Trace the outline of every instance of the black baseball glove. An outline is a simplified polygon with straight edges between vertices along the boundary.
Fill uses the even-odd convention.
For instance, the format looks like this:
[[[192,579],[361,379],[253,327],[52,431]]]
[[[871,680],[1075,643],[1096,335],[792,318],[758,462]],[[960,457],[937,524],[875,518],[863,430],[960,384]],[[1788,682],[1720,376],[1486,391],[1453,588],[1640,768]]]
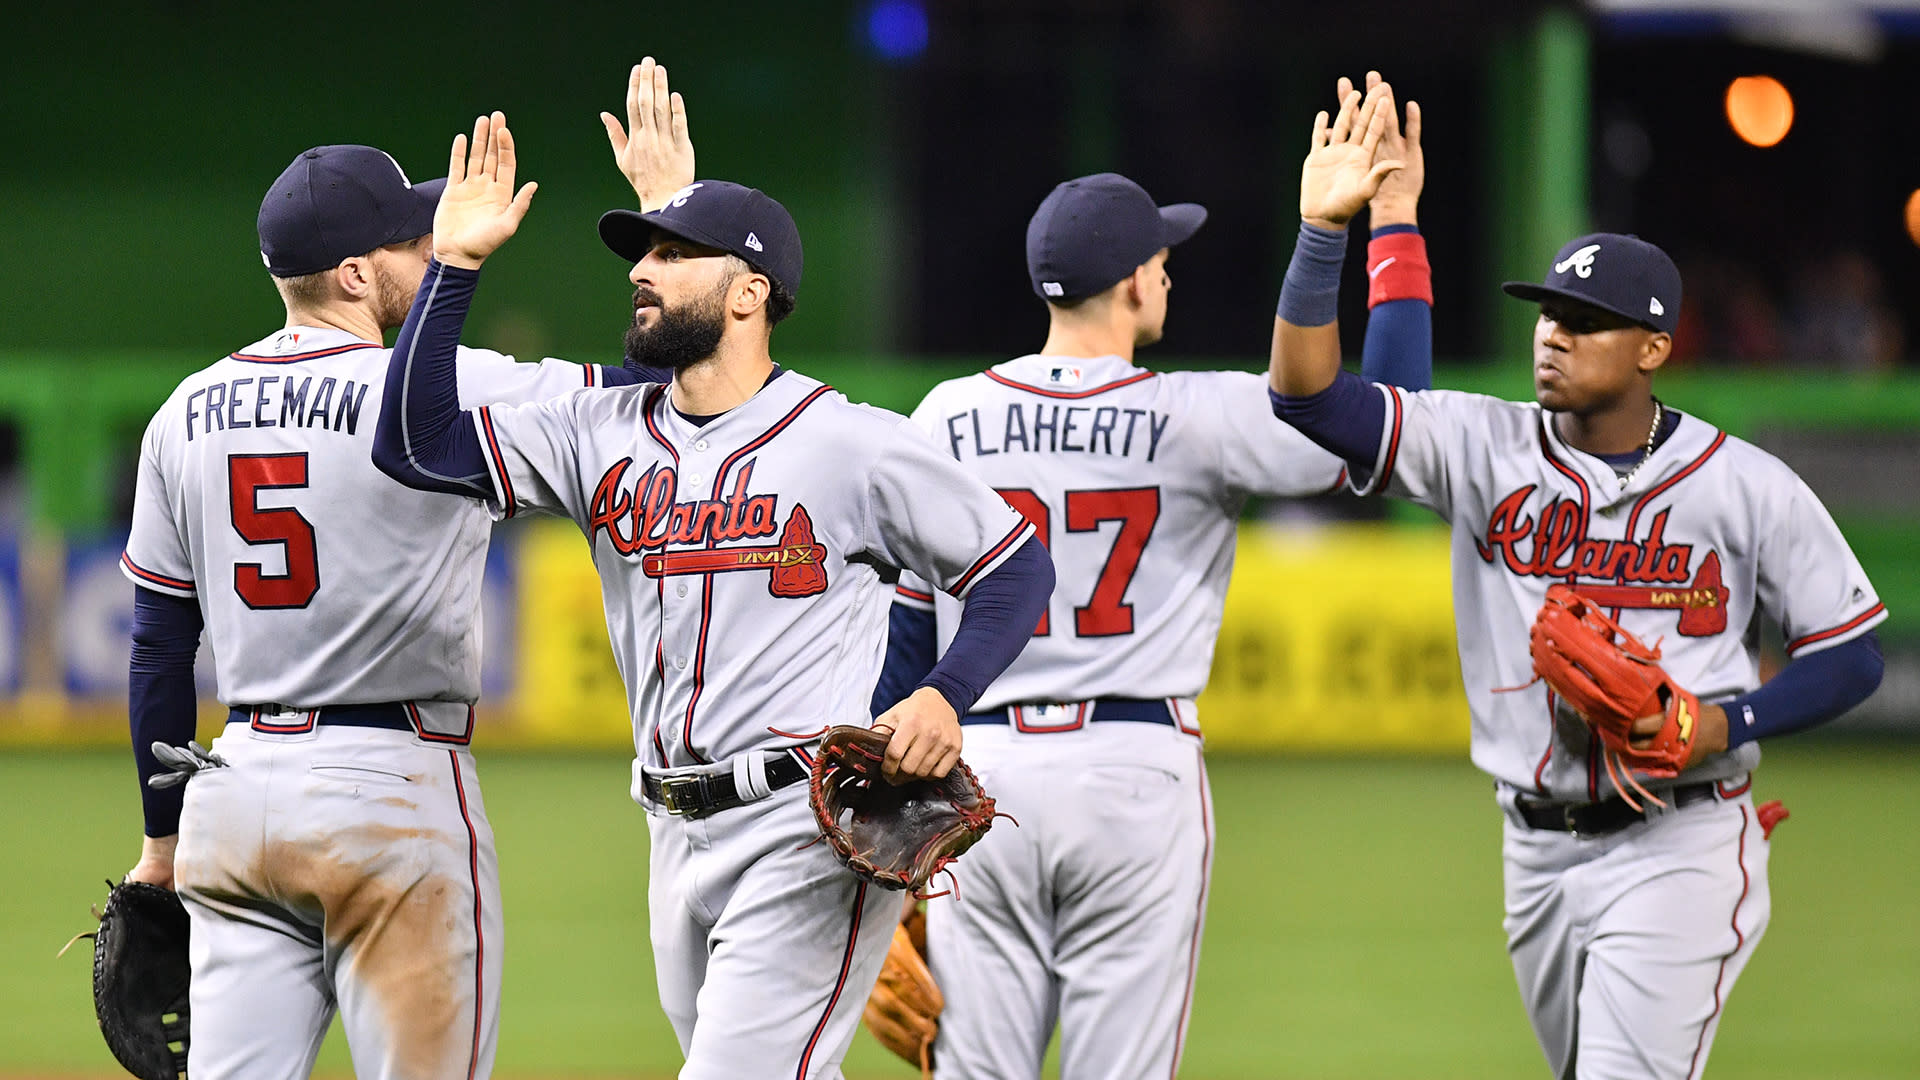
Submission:
[[[109,1049],[128,1072],[145,1080],[176,1080],[186,1074],[189,1015],[188,913],[174,891],[149,883],[129,882],[112,886],[94,937],[93,995],[98,1021]]]

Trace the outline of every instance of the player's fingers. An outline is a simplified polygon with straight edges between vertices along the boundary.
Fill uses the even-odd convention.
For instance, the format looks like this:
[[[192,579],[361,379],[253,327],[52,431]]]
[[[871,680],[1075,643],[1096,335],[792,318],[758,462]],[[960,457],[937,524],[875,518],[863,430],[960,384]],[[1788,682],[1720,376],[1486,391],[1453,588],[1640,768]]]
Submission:
[[[1350,94],[1342,101],[1340,109],[1333,121],[1329,136],[1330,142],[1339,143],[1347,141],[1362,99],[1357,91]]]
[[[1336,101],[1344,101],[1354,88],[1351,79],[1345,76],[1342,76],[1337,79],[1336,88]]]
[[[498,156],[497,180],[511,191],[515,181],[517,164],[513,139],[510,130],[503,123],[496,133]]]
[[[960,759],[959,747],[953,747],[942,751],[932,765],[927,775],[931,778],[938,779],[948,775]]]
[[[1418,103],[1410,100],[1406,105],[1406,116],[1405,137],[1407,142],[1413,149],[1417,150],[1419,146],[1421,133],[1421,112]]]
[[[476,119],[467,150],[467,157],[463,176],[472,177],[482,172],[487,144],[490,142],[490,117],[482,116]]]
[[[506,132],[506,122],[503,112],[495,111],[489,117],[489,137],[483,164],[484,175],[490,180],[498,179],[502,139]]]
[[[624,150],[627,140],[625,129],[617,118],[611,114],[603,111],[599,115],[608,136],[610,147],[616,155],[620,155]]]
[[[1382,81],[1382,77],[1377,70],[1370,70],[1366,73],[1365,80],[1365,86],[1369,91],[1375,86]]]
[[[464,179],[465,169],[467,138],[463,132],[455,135],[452,144],[448,169],[448,184],[457,183]]]
[[[671,118],[673,143],[677,146],[685,147],[690,145],[690,140],[686,110],[682,95],[676,92],[671,95]]]
[[[882,763],[882,775],[891,782],[898,773],[901,762],[912,739],[911,731],[895,730],[891,732]]]
[[[1329,134],[1329,114],[1323,109],[1317,113],[1315,119],[1310,140],[1310,152],[1321,148],[1327,145]]]
[[[538,187],[537,182],[530,181],[521,187],[511,202],[509,210],[516,227],[530,209],[531,203]]]
[[[1370,158],[1376,149],[1384,133],[1386,113],[1392,109],[1392,103],[1390,97],[1375,100],[1372,114],[1366,118],[1364,129],[1358,132],[1358,141],[1360,148]],[[1384,101],[1384,108],[1380,107]]]
[[[635,68],[630,85],[629,102],[629,124],[632,134],[636,137],[650,125],[653,107],[652,103],[654,59],[649,55]]]
[[[657,65],[653,73],[653,103],[654,113],[653,120],[656,131],[665,134],[670,133],[672,127],[671,104],[671,96],[667,69],[662,65]]]
[[[1365,186],[1370,198],[1373,192],[1377,192],[1379,186],[1388,175],[1403,168],[1405,163],[1397,159],[1376,163],[1370,171],[1365,182]]]

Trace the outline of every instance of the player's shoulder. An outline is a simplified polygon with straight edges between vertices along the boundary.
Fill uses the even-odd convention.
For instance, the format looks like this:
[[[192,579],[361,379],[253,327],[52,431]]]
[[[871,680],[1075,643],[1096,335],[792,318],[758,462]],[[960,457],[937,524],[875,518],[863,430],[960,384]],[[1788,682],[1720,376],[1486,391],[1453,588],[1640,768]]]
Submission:
[[[1680,420],[1670,439],[1691,468],[1712,466],[1729,475],[1734,481],[1750,487],[1799,485],[1801,481],[1796,472],[1781,458],[1757,445],[1730,433],[1693,414],[1667,406],[1671,410],[1680,414]]]

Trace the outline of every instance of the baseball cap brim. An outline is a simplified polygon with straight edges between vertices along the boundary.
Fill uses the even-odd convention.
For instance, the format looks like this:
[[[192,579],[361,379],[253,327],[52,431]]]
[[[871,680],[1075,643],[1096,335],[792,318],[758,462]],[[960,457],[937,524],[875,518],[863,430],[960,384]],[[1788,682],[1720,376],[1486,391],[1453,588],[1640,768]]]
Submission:
[[[1534,282],[1510,281],[1502,284],[1502,290],[1509,295],[1522,300],[1535,302],[1552,298],[1567,299],[1621,317],[1637,325],[1662,332],[1642,317],[1578,292],[1553,287]]]
[[[599,220],[598,230],[603,243],[617,255],[631,263],[637,263],[647,255],[655,242],[654,233],[662,233],[718,250],[729,251],[730,247],[715,237],[685,223],[665,221],[659,211],[644,213],[632,210],[619,209],[607,211]]]
[[[1207,219],[1207,212],[1203,205],[1193,203],[1181,203],[1157,207],[1163,225],[1162,246],[1171,247],[1184,242],[1197,232]]]
[[[417,238],[431,232],[438,203],[444,190],[447,178],[441,177],[416,184],[411,187],[416,201],[411,213],[405,222],[394,233],[387,243],[399,243]]]

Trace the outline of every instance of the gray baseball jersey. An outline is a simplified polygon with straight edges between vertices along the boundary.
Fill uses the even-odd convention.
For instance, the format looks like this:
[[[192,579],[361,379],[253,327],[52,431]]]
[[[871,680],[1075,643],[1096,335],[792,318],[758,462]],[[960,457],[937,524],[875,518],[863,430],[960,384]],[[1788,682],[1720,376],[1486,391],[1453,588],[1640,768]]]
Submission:
[[[230,704],[276,703],[295,707],[413,700],[474,701],[479,694],[481,576],[491,525],[485,510],[464,497],[416,493],[377,472],[369,455],[390,351],[334,328],[295,327],[280,331],[184,379],[153,418],[143,438],[131,531],[121,569],[135,584],[169,595],[198,598],[215,661],[219,698]],[[491,351],[462,348],[459,361],[462,403],[521,402],[550,398],[603,381],[598,367],[554,360],[523,364]]]
[[[1274,423],[1263,376],[1241,372],[1151,372],[1114,357],[1079,359],[1030,355],[936,386],[912,415],[944,450],[1038,524],[1055,563],[1057,582],[1050,609],[1030,644],[978,702],[983,711],[1017,703],[1084,701],[1103,697],[1191,699],[1200,693],[1208,677],[1232,566],[1238,518],[1249,496],[1306,496],[1336,489],[1344,472],[1341,461],[1286,425]],[[937,608],[942,652],[958,626],[959,604],[908,575],[897,589],[900,602]]]
[[[627,689],[639,765],[678,767],[717,761],[755,749],[787,749],[827,724],[870,724],[867,705],[883,659],[892,582],[908,567],[959,599],[1031,535],[1031,525],[897,414],[856,404],[815,380],[787,370],[740,406],[698,427],[672,408],[665,385],[622,387],[528,406],[482,408],[474,413],[502,516],[529,509],[570,517],[587,535],[600,576],[613,653]]]
[[[1390,492],[1433,509],[1452,525],[1452,571],[1462,672],[1472,720],[1472,758],[1480,768],[1513,787],[1571,801],[1597,800],[1611,792],[1585,723],[1566,709],[1555,710],[1545,684],[1499,693],[1530,679],[1529,629],[1551,583],[1566,583],[1611,608],[1625,629],[1662,648],[1662,665],[1680,685],[1713,703],[1759,686],[1759,653],[1747,630],[1756,610],[1771,616],[1787,634],[1789,654],[1826,648],[1866,633],[1887,613],[1834,521],[1806,485],[1777,458],[1692,416],[1686,417],[1626,484],[1604,461],[1568,447],[1539,406],[1450,391],[1409,392],[1383,385],[1388,416],[1374,468],[1356,490]],[[1685,779],[1729,779],[1758,764],[1759,747],[1751,742],[1702,762]]]

